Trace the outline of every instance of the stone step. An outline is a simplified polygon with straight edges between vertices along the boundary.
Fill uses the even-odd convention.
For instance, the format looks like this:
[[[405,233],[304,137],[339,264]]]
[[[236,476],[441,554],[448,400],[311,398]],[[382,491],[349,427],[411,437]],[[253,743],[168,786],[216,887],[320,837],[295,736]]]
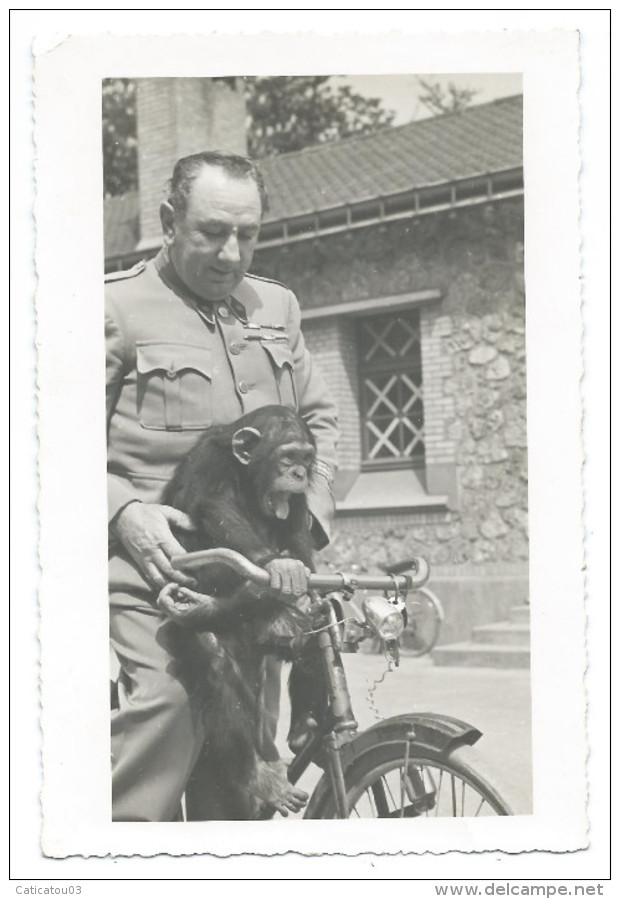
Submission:
[[[530,628],[529,623],[500,622],[487,625],[476,626],[472,630],[472,642],[475,644],[486,644],[520,646],[529,647],[530,637]]]
[[[530,664],[530,658],[529,647],[509,645],[465,642],[436,647],[432,652],[432,661],[439,666],[464,667],[515,668],[528,668]]]
[[[513,606],[510,610],[510,620],[515,623],[525,623],[530,621],[530,604],[522,604],[524,605]]]

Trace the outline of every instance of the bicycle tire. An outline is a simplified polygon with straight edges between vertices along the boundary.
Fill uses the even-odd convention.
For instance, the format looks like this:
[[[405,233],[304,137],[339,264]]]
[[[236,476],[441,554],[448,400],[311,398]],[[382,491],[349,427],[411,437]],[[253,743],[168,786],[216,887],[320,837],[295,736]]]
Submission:
[[[403,778],[405,747],[403,741],[378,742],[376,746],[354,761],[344,774],[350,818],[447,817],[484,817],[494,815],[504,816],[513,814],[510,807],[481,771],[482,763],[475,750],[468,746],[459,746],[448,753],[434,752],[427,747],[410,743],[407,768],[408,776]],[[332,819],[337,817],[332,793],[326,790],[322,802],[318,804],[312,817],[316,819]]]
[[[407,597],[406,603],[408,618],[408,624],[402,638],[402,644],[408,655],[418,657],[430,653],[436,644],[442,629],[444,618],[443,608],[439,599],[428,587],[421,587]]]

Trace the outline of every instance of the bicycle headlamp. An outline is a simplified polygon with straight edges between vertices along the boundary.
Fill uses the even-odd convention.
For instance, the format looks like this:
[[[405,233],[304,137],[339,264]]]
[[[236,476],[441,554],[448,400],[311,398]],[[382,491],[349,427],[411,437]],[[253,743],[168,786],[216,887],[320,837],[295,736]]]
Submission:
[[[362,607],[367,623],[378,636],[386,642],[398,640],[404,629],[404,622],[402,614],[384,596],[370,596],[363,600]]]

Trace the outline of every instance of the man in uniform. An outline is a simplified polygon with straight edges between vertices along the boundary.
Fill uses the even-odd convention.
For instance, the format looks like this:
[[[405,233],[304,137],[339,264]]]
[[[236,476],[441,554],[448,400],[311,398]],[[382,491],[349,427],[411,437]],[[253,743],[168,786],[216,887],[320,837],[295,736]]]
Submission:
[[[171,567],[170,558],[184,551],[171,530],[193,527],[186,515],[160,503],[161,494],[176,465],[209,426],[234,421],[245,412],[274,402],[297,407],[316,437],[317,459],[309,502],[317,547],[327,543],[333,504],[331,485],[337,432],[335,406],[303,343],[297,299],[284,285],[248,274],[267,200],[262,178],[254,163],[243,157],[207,152],[181,159],[175,166],[168,201],[161,205],[163,248],[154,260],[107,277],[106,299],[108,460],[110,551],[111,642],[120,663],[117,706],[112,713],[113,820],[134,821],[175,821],[182,797],[204,741],[200,693],[182,679],[169,646],[170,625],[155,605],[159,589],[170,581],[192,586],[191,579]],[[279,704],[279,671],[267,672],[262,733],[272,749]],[[188,817],[227,817],[226,808],[205,813],[205,795],[194,806],[188,789]]]

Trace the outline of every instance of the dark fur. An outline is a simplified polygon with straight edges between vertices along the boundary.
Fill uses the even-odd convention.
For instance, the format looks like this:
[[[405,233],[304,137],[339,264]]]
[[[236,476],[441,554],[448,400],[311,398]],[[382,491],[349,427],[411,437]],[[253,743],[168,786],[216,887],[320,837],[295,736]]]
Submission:
[[[278,600],[267,590],[256,588],[223,566],[211,566],[198,573],[199,592],[222,599],[194,610],[183,618],[184,631],[181,648],[183,658],[207,696],[207,748],[235,783],[250,779],[256,756],[261,757],[259,733],[259,684],[262,659],[271,652],[286,661],[296,660],[291,675],[292,730],[310,714],[317,719],[322,709],[324,691],[313,639],[303,637],[311,628],[311,621],[295,607]],[[291,441],[314,445],[312,434],[301,418],[292,410],[276,405],[250,412],[233,424],[210,429],[178,467],[165,492],[163,502],[188,514],[197,528],[193,534],[181,537],[188,551],[218,547],[233,548],[260,566],[273,558],[286,556],[300,560],[312,571],[313,546],[305,494],[290,496],[289,515],[285,521],[264,514],[260,507],[260,498],[273,484],[275,450]],[[232,452],[233,434],[244,427],[256,428],[262,434],[247,465],[241,464]]]

